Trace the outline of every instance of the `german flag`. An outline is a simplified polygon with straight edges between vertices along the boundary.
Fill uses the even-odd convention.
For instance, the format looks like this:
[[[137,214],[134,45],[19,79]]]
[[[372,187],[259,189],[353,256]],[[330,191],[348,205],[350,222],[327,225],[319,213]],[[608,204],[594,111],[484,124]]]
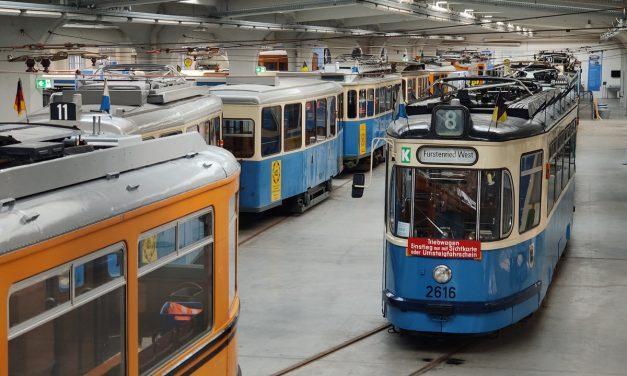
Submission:
[[[493,111],[492,118],[492,119],[495,123],[495,126],[499,122],[504,122],[507,118],[507,107],[505,103],[505,95],[503,95],[500,91],[497,97],[496,104],[496,105]]]
[[[17,112],[18,116],[21,116],[22,112],[26,112],[26,105],[23,92],[22,86],[21,79],[18,79],[17,87],[17,91],[15,97],[13,108]]]

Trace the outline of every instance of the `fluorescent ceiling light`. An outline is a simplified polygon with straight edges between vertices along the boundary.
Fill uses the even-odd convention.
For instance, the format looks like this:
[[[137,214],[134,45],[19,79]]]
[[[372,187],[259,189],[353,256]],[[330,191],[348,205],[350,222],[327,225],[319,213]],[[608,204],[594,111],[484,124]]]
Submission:
[[[156,22],[160,24],[178,25],[179,23],[179,21],[171,20],[164,20],[160,19]]]
[[[60,12],[50,11],[30,10],[26,10],[25,13],[30,16],[41,17],[47,17],[56,18],[60,17],[64,14]]]
[[[82,21],[94,21],[98,20],[98,17],[94,15],[90,15],[74,13],[67,13],[66,16],[68,18],[77,18],[81,20]]]
[[[108,16],[101,16],[100,20],[104,22],[128,22],[130,18],[126,17]]]
[[[186,21],[180,21],[181,26],[182,25],[191,26],[200,26],[201,24],[200,22]]]
[[[63,28],[67,28],[88,29],[119,29],[117,26],[113,25],[100,24],[98,23],[91,24],[85,23],[69,22],[62,25]]]
[[[157,21],[153,19],[139,18],[133,18],[132,17],[131,22],[136,23],[140,23],[153,24]]]
[[[21,14],[21,10],[17,9],[4,8],[0,8],[0,15],[17,15]]]

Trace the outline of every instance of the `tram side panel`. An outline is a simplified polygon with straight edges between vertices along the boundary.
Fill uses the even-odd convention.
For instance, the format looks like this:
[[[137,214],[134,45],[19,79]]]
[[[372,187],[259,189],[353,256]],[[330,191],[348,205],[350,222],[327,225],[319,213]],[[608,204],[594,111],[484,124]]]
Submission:
[[[387,127],[393,118],[392,112],[388,112],[369,119],[351,120],[344,121],[344,135],[343,150],[344,159],[356,163],[361,159],[370,156],[373,151],[371,147],[373,138],[384,137]]]
[[[275,157],[259,160],[240,160],[242,167],[240,204],[242,210],[255,212],[262,211],[281,204],[283,200],[291,198],[300,194],[329,180],[340,172],[337,161],[341,136],[321,141],[311,146],[295,152],[285,153]]]

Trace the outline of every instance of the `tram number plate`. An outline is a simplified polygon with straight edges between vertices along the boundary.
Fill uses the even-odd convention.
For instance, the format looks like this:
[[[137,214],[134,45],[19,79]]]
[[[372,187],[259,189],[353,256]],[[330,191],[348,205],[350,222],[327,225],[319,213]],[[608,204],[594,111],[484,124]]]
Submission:
[[[456,291],[455,287],[439,286],[435,286],[428,285],[426,288],[425,296],[429,298],[435,298],[456,299]]]

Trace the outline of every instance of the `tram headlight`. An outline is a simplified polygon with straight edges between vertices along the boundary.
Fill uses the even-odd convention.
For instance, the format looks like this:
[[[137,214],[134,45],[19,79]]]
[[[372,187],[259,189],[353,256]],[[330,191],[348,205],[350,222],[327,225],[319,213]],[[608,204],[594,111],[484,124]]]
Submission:
[[[451,280],[452,276],[452,271],[448,266],[444,265],[439,265],[434,268],[433,273],[433,277],[436,282],[440,284],[444,284],[449,282]]]

